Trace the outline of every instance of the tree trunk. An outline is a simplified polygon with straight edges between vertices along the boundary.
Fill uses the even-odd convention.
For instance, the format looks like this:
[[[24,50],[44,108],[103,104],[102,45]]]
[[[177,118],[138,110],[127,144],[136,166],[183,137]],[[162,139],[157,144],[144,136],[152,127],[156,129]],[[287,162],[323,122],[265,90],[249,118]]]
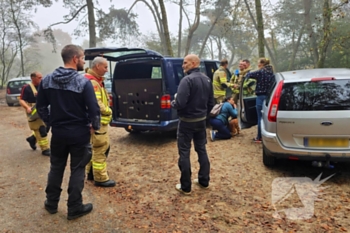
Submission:
[[[96,37],[96,27],[95,22],[94,7],[93,0],[86,0],[87,4],[88,14],[89,34],[89,47],[91,48],[96,47],[97,40]]]
[[[128,15],[132,9],[136,4],[137,2],[141,2],[145,3],[147,7],[148,7],[152,14],[156,25],[159,37],[161,41],[161,46],[162,50],[158,52],[163,53],[166,51],[164,36],[164,32],[158,10],[157,6],[153,0],[152,0],[153,8],[152,7],[146,0],[135,0],[135,1],[129,9],[128,11]]]
[[[320,43],[320,54],[319,59],[317,63],[317,68],[324,68],[324,65],[327,53],[327,50],[330,43],[331,37],[331,20],[332,10],[330,7],[330,0],[324,0],[323,15],[323,37]]]
[[[160,8],[162,16],[162,24],[163,26],[165,39],[167,51],[167,55],[171,56],[175,55],[173,53],[172,45],[171,44],[170,35],[169,31],[168,26],[167,16],[165,7],[164,2],[163,0],[159,0]]]
[[[10,2],[12,18],[16,29],[19,42],[20,59],[21,67],[21,72],[20,72],[23,78],[25,76],[24,65],[23,45],[23,43],[22,32],[18,21],[18,17],[16,17],[15,13],[15,9],[13,7],[13,0],[10,1]],[[18,14],[19,16],[19,13]]]
[[[222,7],[215,17],[215,19],[210,28],[207,34],[202,43],[202,45],[199,53],[199,57],[201,57],[204,51],[205,46],[209,37],[217,22],[220,17],[224,11],[225,7],[223,5]]]
[[[189,52],[191,46],[191,42],[193,37],[194,32],[196,31],[199,25],[200,19],[200,12],[201,0],[196,0],[195,11],[195,18],[193,24],[189,29],[189,31],[187,39],[185,51],[185,55],[187,55]]]
[[[183,12],[183,0],[180,0],[179,6],[180,8],[179,14],[180,14],[179,20],[179,24],[178,39],[178,47],[177,56],[180,57],[181,57],[181,51],[182,35],[182,28]]]
[[[310,40],[310,49],[312,52],[314,63],[315,67],[319,57],[317,45],[316,38],[312,27],[311,20],[310,12],[311,8],[312,0],[304,0],[305,16],[306,25]]]
[[[294,64],[297,52],[298,52],[298,48],[299,48],[302,36],[304,34],[305,24],[304,24],[300,32],[296,43],[293,47],[292,57],[291,58],[288,68],[288,70],[290,70],[294,69]]]
[[[267,42],[265,38],[263,38],[264,43],[267,49],[272,62],[275,67],[274,66],[274,71],[277,71],[278,69],[277,63],[274,55]],[[248,3],[247,0],[244,0],[245,3],[249,14],[252,20],[254,26],[257,30],[257,24],[255,19],[251,11]]]
[[[257,22],[258,40],[258,45],[259,57],[265,57],[264,48],[264,26],[262,13],[261,4],[261,0],[255,0],[256,11],[257,17]]]

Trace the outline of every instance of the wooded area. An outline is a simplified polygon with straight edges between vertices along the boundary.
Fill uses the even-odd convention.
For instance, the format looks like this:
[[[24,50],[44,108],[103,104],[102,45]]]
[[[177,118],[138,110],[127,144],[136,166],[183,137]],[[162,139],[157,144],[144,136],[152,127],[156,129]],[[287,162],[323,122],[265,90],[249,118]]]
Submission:
[[[155,50],[165,55],[181,57],[189,53],[197,53],[201,58],[216,59],[228,58],[232,70],[236,68],[239,60],[245,58],[250,59],[254,65],[259,57],[265,56],[270,58],[276,70],[281,71],[300,69],[330,67],[350,67],[350,28],[348,24],[350,20],[350,6],[347,0],[277,0],[273,1],[267,0],[138,0],[130,1],[130,8],[126,9],[111,5],[106,13],[96,0],[0,0],[0,55],[1,59],[0,68],[0,88],[9,79],[20,76],[27,76],[34,70],[39,70],[45,75],[61,65],[61,59],[58,53],[64,45],[72,42],[72,38],[88,36],[90,38],[81,45],[85,48],[107,45],[119,46],[140,47]],[[36,10],[38,6],[51,7],[54,2],[60,2],[65,8],[69,9],[69,15],[62,15],[62,21],[56,23],[45,28],[39,28],[37,23],[33,21],[31,16]],[[142,33],[138,24],[138,16],[134,9],[137,4],[145,4],[152,15],[152,22],[156,25],[157,31],[148,33]],[[177,6],[179,17],[178,28],[177,32],[170,32],[168,24],[171,20],[168,15],[166,4]],[[58,28],[62,24],[67,24],[77,19],[81,22],[72,36]]]

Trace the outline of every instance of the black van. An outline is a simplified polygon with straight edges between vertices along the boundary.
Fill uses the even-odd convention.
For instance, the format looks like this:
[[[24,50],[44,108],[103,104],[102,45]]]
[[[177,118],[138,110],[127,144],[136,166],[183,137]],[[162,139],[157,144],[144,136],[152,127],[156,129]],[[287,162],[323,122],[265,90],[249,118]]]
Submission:
[[[112,88],[111,105],[113,108],[113,118],[110,124],[112,126],[125,128],[125,130],[132,133],[146,131],[171,131],[177,129],[178,119],[176,110],[171,108],[171,103],[177,90],[180,81],[184,76],[182,66],[183,58],[166,57],[154,51],[138,48],[107,48],[90,48],[85,50],[85,60],[93,60],[97,55],[106,58],[110,63],[110,70],[114,65],[114,70],[112,74]],[[212,79],[214,72],[219,68],[219,62],[211,60],[201,60],[200,70]]]

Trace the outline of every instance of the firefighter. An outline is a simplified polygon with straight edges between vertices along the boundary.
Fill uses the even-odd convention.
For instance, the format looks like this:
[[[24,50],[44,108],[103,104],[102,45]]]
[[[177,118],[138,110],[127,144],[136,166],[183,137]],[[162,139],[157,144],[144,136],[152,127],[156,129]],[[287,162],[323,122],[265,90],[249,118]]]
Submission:
[[[31,83],[27,85],[23,86],[21,93],[19,102],[21,106],[25,109],[27,116],[29,127],[33,132],[31,136],[26,139],[32,149],[36,151],[36,144],[37,142],[42,151],[42,155],[46,156],[50,156],[50,152],[49,143],[47,136],[48,128],[39,116],[35,107],[37,92],[37,88],[41,81],[43,75],[39,72],[34,72],[30,74],[31,79]]]
[[[227,59],[223,59],[220,63],[220,66],[218,70],[216,70],[213,76],[213,86],[214,98],[217,104],[218,103],[222,103],[226,95],[226,90],[227,88],[232,86],[232,84],[228,83],[227,80],[228,74],[227,76],[227,71],[228,63]]]
[[[110,180],[107,170],[107,165],[106,160],[108,156],[110,149],[110,144],[109,140],[108,127],[112,117],[112,111],[109,105],[109,101],[106,90],[104,86],[104,80],[103,76],[108,70],[108,64],[106,59],[101,57],[96,57],[92,62],[92,69],[87,68],[86,71],[85,77],[90,80],[94,88],[94,90],[101,112],[101,125],[100,130],[96,131],[91,137],[92,151],[92,158],[90,162],[86,167],[87,177],[88,180],[94,180],[94,185],[102,187],[112,187],[116,185],[116,183],[114,180]]]
[[[230,83],[232,84],[233,88],[232,87],[234,101],[239,105],[239,98],[240,88],[242,81],[246,75],[246,74],[250,72],[251,68],[250,66],[250,62],[248,59],[244,59],[239,62],[239,72],[232,76]],[[251,86],[256,84],[252,84],[251,85],[252,81],[251,79],[249,82],[249,85],[243,86],[243,90],[244,90],[251,92],[254,96],[254,93],[255,87],[253,91],[248,90],[248,87],[253,87]],[[249,93],[244,91],[243,95]]]

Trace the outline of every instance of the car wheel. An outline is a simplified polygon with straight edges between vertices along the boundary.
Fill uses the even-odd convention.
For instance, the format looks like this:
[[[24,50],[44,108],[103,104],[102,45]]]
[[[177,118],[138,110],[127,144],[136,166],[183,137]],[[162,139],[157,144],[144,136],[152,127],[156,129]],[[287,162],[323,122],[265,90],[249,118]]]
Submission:
[[[14,104],[12,103],[8,103],[6,104],[10,107],[14,106]]]
[[[125,130],[131,134],[137,134],[141,132],[142,131],[131,129],[125,128]]]
[[[276,163],[276,158],[270,155],[268,155],[266,151],[267,151],[267,150],[263,144],[263,164],[268,167],[273,167]]]

